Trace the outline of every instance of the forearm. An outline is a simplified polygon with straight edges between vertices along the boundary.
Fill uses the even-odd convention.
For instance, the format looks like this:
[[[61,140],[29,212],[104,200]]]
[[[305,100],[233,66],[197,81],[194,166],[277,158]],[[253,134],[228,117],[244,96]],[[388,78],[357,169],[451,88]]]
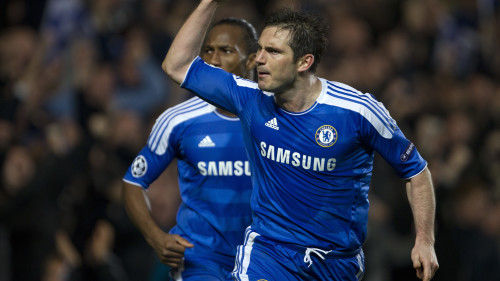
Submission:
[[[176,83],[181,84],[191,63],[199,54],[207,31],[218,4],[216,1],[210,0],[202,0],[198,6],[188,18],[179,31],[174,39],[166,56],[162,64],[162,68]]]
[[[130,218],[143,235],[148,243],[153,246],[152,244],[155,239],[155,237],[159,237],[164,232],[157,224],[152,217],[149,209],[147,203],[144,191],[142,188],[133,185],[128,183],[124,183],[123,190],[123,197],[125,208]]]
[[[436,207],[435,197],[430,171],[426,168],[422,173],[416,176],[406,183],[407,193],[411,208],[413,213],[416,233],[416,243],[427,243],[433,246],[435,241],[434,234],[435,211]]]

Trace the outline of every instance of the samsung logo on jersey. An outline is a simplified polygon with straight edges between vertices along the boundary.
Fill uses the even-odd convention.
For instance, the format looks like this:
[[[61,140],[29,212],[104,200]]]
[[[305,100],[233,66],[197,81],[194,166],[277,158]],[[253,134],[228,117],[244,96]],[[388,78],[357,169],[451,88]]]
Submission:
[[[261,154],[262,156],[273,161],[297,167],[301,167],[306,170],[321,171],[334,171],[336,164],[336,158],[331,158],[328,159],[324,158],[320,158],[294,152],[279,147],[275,148],[272,144],[268,146],[265,142],[260,142]]]
[[[196,163],[201,175],[206,176],[250,176],[251,174],[249,165],[249,161],[217,161],[219,162],[213,161],[205,162],[201,161]]]

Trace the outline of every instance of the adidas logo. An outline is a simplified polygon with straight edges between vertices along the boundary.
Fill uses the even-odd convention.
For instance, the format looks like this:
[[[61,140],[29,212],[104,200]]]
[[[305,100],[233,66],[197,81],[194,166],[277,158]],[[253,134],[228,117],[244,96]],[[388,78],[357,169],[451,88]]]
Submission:
[[[198,147],[214,147],[215,145],[215,144],[210,137],[210,136],[206,135],[208,136],[205,137],[199,142]]]
[[[272,119],[265,123],[265,126],[269,127],[276,130],[279,130],[279,127],[277,123],[277,119],[275,118]]]

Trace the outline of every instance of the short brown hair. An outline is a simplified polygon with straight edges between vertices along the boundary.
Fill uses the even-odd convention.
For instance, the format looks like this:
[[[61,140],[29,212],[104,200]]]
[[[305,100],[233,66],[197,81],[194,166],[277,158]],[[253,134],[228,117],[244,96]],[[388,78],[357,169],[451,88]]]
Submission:
[[[296,11],[286,8],[282,8],[268,17],[265,21],[264,28],[272,26],[278,27],[280,29],[289,31],[289,45],[294,53],[294,61],[307,54],[312,54],[314,57],[314,62],[310,69],[313,73],[315,71],[321,59],[322,54],[327,47],[328,41],[328,27],[321,16],[306,12]]]

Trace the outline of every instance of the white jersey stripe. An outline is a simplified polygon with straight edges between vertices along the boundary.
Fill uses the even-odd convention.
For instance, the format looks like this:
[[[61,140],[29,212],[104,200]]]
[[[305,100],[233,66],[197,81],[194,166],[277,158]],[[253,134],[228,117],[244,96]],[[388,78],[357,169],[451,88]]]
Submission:
[[[148,144],[153,139],[157,137],[158,132],[159,128],[163,125],[165,119],[169,117],[171,115],[177,112],[186,108],[194,106],[203,102],[202,100],[196,97],[193,98],[188,100],[180,104],[170,108],[164,111],[156,120],[155,124],[152,129],[152,131],[148,140]]]
[[[181,123],[192,118],[211,112],[215,110],[214,106],[210,105],[202,100],[198,99],[201,102],[194,103],[189,106],[182,106],[173,111],[172,111],[160,118],[158,120],[148,141],[148,145],[152,151],[159,155],[164,154],[168,146],[168,142],[170,134],[175,127],[176,126]]]
[[[243,78],[233,74],[233,78],[238,86],[240,86],[254,89],[258,89],[258,85],[256,82],[246,79]]]
[[[381,136],[387,139],[392,138],[393,130],[387,126],[387,124],[383,122],[379,116],[374,113],[371,109],[364,104],[358,101],[350,99],[340,97],[327,92],[328,97],[325,101],[325,103],[357,112],[370,122]]]
[[[344,93],[352,97],[364,99],[365,100],[377,108],[381,114],[382,114],[386,117],[388,121],[392,120],[389,113],[385,107],[379,101],[375,100],[371,94],[365,94],[361,92],[351,88],[347,85],[336,82],[327,81],[328,84],[338,90],[337,92],[340,94]],[[338,86],[340,85],[338,84],[345,85],[345,87]],[[353,94],[348,94],[351,93]]]
[[[356,256],[357,259],[359,270],[357,274],[356,273],[356,278],[359,280],[361,280],[364,274],[363,265],[363,263],[361,255],[363,253],[359,252],[361,253],[358,253],[357,258]]]
[[[391,124],[393,123],[387,121],[387,119],[380,115],[376,108],[375,108],[369,104],[367,104],[363,101],[351,96],[347,95],[338,95],[334,93],[330,92],[326,93],[330,96],[334,96],[340,99],[348,100],[359,104],[364,106],[368,109],[376,116],[380,119],[380,120],[389,130],[393,131]]]
[[[395,126],[395,122],[392,118],[387,110],[383,105],[383,104],[375,100],[371,95],[358,92],[340,87],[337,85],[330,83],[332,82],[327,82],[329,86],[328,89],[329,89],[340,95],[344,95],[356,99],[360,99],[377,112],[382,115],[386,122],[390,124],[389,127]],[[352,93],[353,94],[349,94],[349,92]]]
[[[173,281],[183,281],[182,274],[184,271],[185,270],[184,259],[183,259],[177,270],[173,271],[171,271]]]
[[[159,135],[159,137],[156,141],[151,148],[156,154],[160,155],[164,154],[168,146],[168,142],[170,134],[175,127],[179,124],[185,121],[199,116],[208,113],[213,112],[214,107],[207,104],[207,106],[203,106],[198,109],[194,110],[190,110],[187,112],[181,112],[171,117],[170,120],[167,120],[162,127],[163,129]]]
[[[195,106],[197,107],[192,107],[181,110],[177,110],[168,115],[167,115],[159,122],[155,132],[154,133],[154,137],[150,140],[148,140],[148,144],[152,150],[155,150],[159,143],[165,132],[165,131],[170,124],[172,119],[173,119],[182,114],[184,114],[197,110],[207,107],[203,104],[200,105]],[[171,132],[171,129],[167,131]]]
[[[238,280],[246,281],[250,280],[247,274],[247,272],[250,262],[250,257],[252,250],[253,245],[256,237],[261,236],[257,233],[252,231],[247,228],[247,231],[244,243],[243,245],[239,247],[239,255],[237,259],[238,262],[241,258],[241,262],[237,264],[235,269],[233,273]]]
[[[330,96],[336,97],[340,99],[347,100],[361,105],[368,109],[373,115],[377,117],[380,121],[391,133],[391,134],[394,133],[394,128],[396,127],[394,122],[392,122],[380,114],[380,110],[376,107],[370,104],[367,104],[365,101],[355,97],[353,97],[349,95],[336,94],[334,94],[339,92],[335,91],[335,93],[329,92],[326,93]],[[331,89],[330,86],[329,89]]]
[[[236,263],[234,271],[236,273],[236,277],[240,280],[239,275],[240,274],[242,270],[241,265],[242,264],[245,251],[245,246],[248,239],[250,233],[252,232],[250,226],[246,228],[245,232],[245,236],[243,241],[243,245],[240,245],[238,248],[237,254]]]
[[[234,278],[239,281],[240,280],[239,276],[241,265],[241,259],[243,255],[244,249],[243,251],[244,245],[240,245],[238,246],[237,247],[237,254],[235,260],[235,266],[232,273],[233,278]]]
[[[159,130],[164,123],[164,120],[173,114],[174,114],[186,108],[195,106],[196,105],[204,103],[204,101],[199,98],[195,97],[194,97],[178,105],[168,109],[161,114],[157,119],[153,127],[149,137],[148,140],[148,144],[151,144],[155,142],[157,138]]]
[[[195,97],[192,98],[186,101],[168,109],[161,114],[157,119],[157,121],[154,127],[153,126],[153,130],[156,128],[161,121],[163,119],[170,114],[181,109],[198,104],[203,102],[204,101],[199,98]]]

